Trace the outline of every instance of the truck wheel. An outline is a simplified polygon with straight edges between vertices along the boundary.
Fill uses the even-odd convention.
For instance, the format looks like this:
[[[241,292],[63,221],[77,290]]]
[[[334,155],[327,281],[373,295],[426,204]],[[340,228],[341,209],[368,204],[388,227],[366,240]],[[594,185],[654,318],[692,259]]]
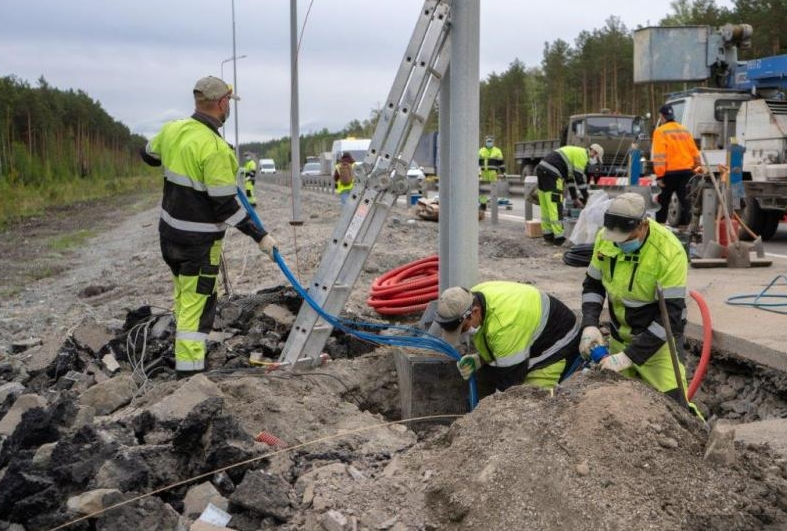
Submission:
[[[525,164],[522,168],[521,176],[522,176],[523,180],[525,177],[534,175],[534,166],[531,164]]]
[[[681,206],[677,196],[677,194],[673,194],[670,200],[669,206],[667,214],[667,222],[671,227],[676,227],[680,224],[681,214]]]
[[[760,207],[759,203],[756,199],[746,200],[743,219],[745,224],[755,233],[761,236],[762,240],[768,240],[772,238],[778,230],[779,224],[783,216],[783,212],[774,210],[765,210]],[[751,240],[751,237],[745,230],[741,229],[740,234],[741,239],[746,240]]]

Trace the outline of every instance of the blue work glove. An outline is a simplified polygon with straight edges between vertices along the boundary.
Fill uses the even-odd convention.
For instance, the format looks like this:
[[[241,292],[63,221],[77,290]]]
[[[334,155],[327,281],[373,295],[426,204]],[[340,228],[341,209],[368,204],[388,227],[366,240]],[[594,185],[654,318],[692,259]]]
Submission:
[[[468,380],[472,375],[476,371],[480,368],[482,363],[479,354],[468,354],[463,356],[457,363],[457,367],[464,380]]]

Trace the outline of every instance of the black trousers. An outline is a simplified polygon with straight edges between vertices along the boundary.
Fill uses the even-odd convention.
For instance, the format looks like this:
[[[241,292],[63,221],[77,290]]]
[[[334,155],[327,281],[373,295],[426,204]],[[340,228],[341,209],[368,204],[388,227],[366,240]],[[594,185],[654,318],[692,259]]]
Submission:
[[[667,221],[669,206],[672,195],[676,193],[681,209],[679,225],[688,225],[691,213],[691,207],[688,200],[688,193],[687,186],[694,173],[691,169],[666,173],[662,180],[664,185],[659,196],[660,209],[656,214],[656,221],[663,224]]]

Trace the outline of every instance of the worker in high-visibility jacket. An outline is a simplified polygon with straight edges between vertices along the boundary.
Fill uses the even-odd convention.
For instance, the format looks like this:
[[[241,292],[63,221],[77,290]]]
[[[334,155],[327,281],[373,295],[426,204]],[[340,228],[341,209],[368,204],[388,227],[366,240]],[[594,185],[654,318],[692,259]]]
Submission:
[[[537,186],[537,194],[540,208],[542,235],[546,242],[560,246],[565,242],[564,227],[562,221],[563,213],[564,187],[567,183],[569,194],[576,208],[582,208],[586,202],[588,197],[587,181],[585,171],[589,164],[599,164],[603,161],[604,150],[599,144],[591,144],[588,148],[573,146],[564,146],[546,155],[536,166]]]
[[[661,188],[659,199],[662,208],[656,213],[656,220],[661,223],[666,223],[670,204],[673,193],[677,196],[680,207],[680,218],[677,225],[688,225],[691,207],[688,200],[687,186],[694,173],[694,169],[701,165],[700,153],[690,131],[675,120],[673,106],[666,104],[661,107],[659,112],[662,124],[653,132],[651,153],[654,172],[657,178],[656,182]]]
[[[468,289],[461,287],[452,287],[445,290],[438,299],[434,320],[441,327],[443,339],[452,344],[457,344],[462,334],[471,335],[476,352],[465,354],[458,363],[460,373],[466,380],[479,369],[489,372],[497,389],[502,391],[514,385],[525,384],[552,389],[566,375],[578,356],[579,334],[579,321],[573,312],[562,302],[530,285],[504,281],[487,281]]]
[[[495,186],[498,180],[498,176],[505,173],[504,157],[500,148],[494,145],[494,136],[486,136],[484,145],[479,150],[479,178],[481,182],[489,183],[490,186]],[[479,207],[481,211],[485,212],[487,208],[488,197],[480,193],[479,198]]]
[[[350,152],[344,152],[335,165],[333,177],[335,185],[335,191],[339,196],[341,205],[346,204],[348,198],[354,186],[354,177],[356,161]]]
[[[256,197],[254,188],[256,181],[256,174],[257,166],[252,153],[245,153],[244,176],[245,192],[249,202],[252,206],[256,206]]]
[[[582,302],[582,333],[579,349],[582,356],[588,357],[593,346],[605,344],[607,340],[599,329],[599,321],[605,299],[608,303],[611,327],[608,343],[610,355],[601,360],[600,366],[639,379],[682,404],[688,403],[687,396],[681,397],[670,354],[665,325],[660,311],[656,287],[660,284],[663,290],[670,328],[677,348],[682,388],[687,390],[683,351],[683,333],[686,321],[687,267],[688,260],[683,246],[673,233],[662,225],[647,219],[644,197],[636,193],[625,193],[614,198],[604,216],[604,228],[597,234],[591,260],[583,283]],[[689,407],[699,415],[695,405]]]
[[[238,163],[232,147],[220,136],[219,129],[230,115],[230,100],[236,99],[231,86],[219,78],[208,76],[198,80],[194,86],[195,111],[191,117],[166,123],[140,153],[144,161],[153,166],[164,166],[164,183],[159,228],[161,253],[173,276],[174,292],[174,313],[176,321],[175,352],[175,367],[179,377],[205,370],[206,340],[212,328],[217,300],[216,284],[223,239],[227,227],[235,227],[255,240],[263,252],[273,259],[276,242],[265,230],[257,227],[238,199],[236,178]]]

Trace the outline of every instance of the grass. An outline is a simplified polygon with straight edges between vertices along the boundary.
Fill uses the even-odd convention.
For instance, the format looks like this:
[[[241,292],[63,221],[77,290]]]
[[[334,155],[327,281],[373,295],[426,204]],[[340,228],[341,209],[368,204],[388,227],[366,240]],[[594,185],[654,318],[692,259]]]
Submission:
[[[54,251],[64,251],[81,245],[88,239],[97,235],[97,233],[92,230],[83,229],[74,232],[58,236],[49,240],[49,247]]]
[[[42,214],[52,207],[68,205],[81,202],[148,190],[153,191],[161,188],[161,180],[149,175],[103,180],[75,179],[42,185],[35,186],[13,185],[0,180],[0,230],[10,223],[17,222],[28,217]]]

